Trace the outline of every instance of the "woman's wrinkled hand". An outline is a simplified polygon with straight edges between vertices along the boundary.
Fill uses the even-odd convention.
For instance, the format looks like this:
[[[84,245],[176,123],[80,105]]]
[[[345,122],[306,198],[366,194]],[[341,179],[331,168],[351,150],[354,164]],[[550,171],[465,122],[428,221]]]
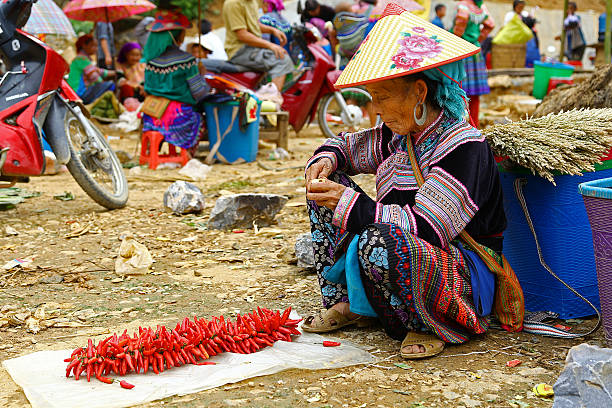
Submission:
[[[331,160],[327,158],[322,158],[317,161],[307,168],[305,173],[306,179],[306,186],[308,191],[310,183],[313,179],[323,178],[327,178],[333,171],[333,166]]]
[[[318,178],[310,181],[307,185],[307,192],[306,199],[313,201],[319,205],[334,210],[347,187],[329,180]]]

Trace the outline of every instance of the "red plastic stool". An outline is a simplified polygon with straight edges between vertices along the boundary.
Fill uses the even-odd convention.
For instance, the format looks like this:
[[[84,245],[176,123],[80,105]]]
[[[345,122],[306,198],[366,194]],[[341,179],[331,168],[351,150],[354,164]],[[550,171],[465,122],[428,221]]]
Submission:
[[[573,79],[572,79],[568,77],[551,77],[549,80],[548,90],[547,91],[547,95],[551,90],[555,89],[558,85],[562,84],[566,84],[570,85],[574,84]]]
[[[174,162],[179,163],[183,166],[189,161],[189,156],[186,149],[180,148],[180,153],[177,153],[176,148],[173,144],[168,144],[170,153],[161,155],[159,153],[160,146],[164,141],[164,137],[160,132],[154,131],[148,131],[143,133],[142,137],[141,146],[140,165],[147,164],[150,169],[156,169],[160,163]]]

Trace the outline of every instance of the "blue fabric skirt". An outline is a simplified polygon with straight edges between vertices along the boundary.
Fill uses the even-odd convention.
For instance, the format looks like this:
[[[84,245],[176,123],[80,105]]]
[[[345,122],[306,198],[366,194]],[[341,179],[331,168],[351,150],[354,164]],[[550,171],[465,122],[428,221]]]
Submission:
[[[488,85],[488,76],[485,61],[481,54],[477,54],[464,60],[465,62],[466,77],[462,83],[462,87],[465,91],[468,97],[486,94],[490,94],[490,89]]]

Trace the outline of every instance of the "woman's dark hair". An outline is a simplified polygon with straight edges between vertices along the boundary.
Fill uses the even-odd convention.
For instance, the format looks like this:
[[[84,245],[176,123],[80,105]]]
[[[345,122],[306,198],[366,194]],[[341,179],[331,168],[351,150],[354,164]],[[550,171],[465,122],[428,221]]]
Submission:
[[[442,109],[439,104],[435,97],[438,86],[438,82],[429,78],[423,73],[419,72],[414,74],[403,76],[402,78],[407,84],[411,84],[420,79],[424,81],[427,87],[427,93],[425,102],[429,105],[434,107],[438,109]]]
[[[575,2],[569,2],[568,4],[568,8],[571,7],[573,7],[576,11],[577,9],[577,3]]]
[[[202,19],[201,22],[200,27],[202,36],[203,35],[209,33],[212,29],[212,25],[210,21],[206,19]]]
[[[521,4],[525,4],[525,1],[523,0],[514,0],[513,3],[513,10],[515,10],[517,6]]]
[[[78,52],[82,51],[85,47],[93,41],[94,41],[94,37],[90,34],[86,34],[78,38],[76,42],[76,46],[77,52]]]
[[[442,4],[437,4],[435,7],[435,11],[436,13],[443,8],[446,8],[446,5]]]
[[[310,12],[316,10],[320,5],[317,0],[306,0],[304,7],[304,10],[308,12]]]

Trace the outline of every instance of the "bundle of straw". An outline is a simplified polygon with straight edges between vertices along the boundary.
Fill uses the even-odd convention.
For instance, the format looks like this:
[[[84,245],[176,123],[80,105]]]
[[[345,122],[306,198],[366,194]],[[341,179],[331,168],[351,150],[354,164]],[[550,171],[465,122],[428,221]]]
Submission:
[[[510,160],[540,176],[554,183],[553,172],[572,175],[582,175],[582,171],[594,171],[594,164],[599,163],[602,156],[606,156],[612,147],[612,108],[604,109],[583,109],[551,114],[538,118],[533,118],[506,124],[495,125],[483,130],[494,153],[502,157],[507,156]]]

